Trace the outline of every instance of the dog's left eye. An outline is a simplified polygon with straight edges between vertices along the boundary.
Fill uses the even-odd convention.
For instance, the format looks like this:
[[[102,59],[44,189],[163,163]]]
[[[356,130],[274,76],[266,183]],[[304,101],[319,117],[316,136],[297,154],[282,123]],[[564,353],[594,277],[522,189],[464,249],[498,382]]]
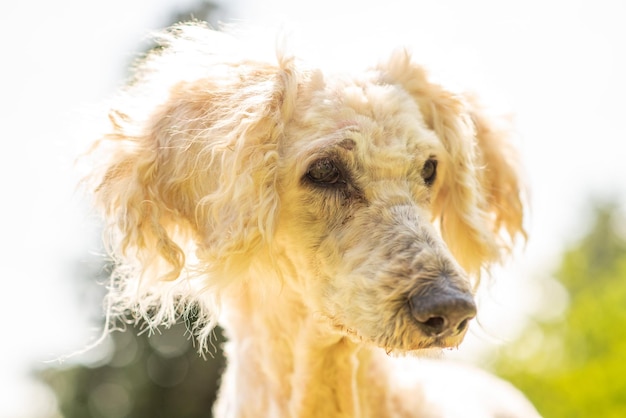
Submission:
[[[422,169],[421,175],[425,183],[429,186],[433,184],[436,178],[437,168],[437,161],[431,158],[426,161]]]
[[[307,172],[306,177],[315,183],[326,184],[337,184],[341,178],[341,173],[333,161],[328,158],[323,158],[312,163]]]

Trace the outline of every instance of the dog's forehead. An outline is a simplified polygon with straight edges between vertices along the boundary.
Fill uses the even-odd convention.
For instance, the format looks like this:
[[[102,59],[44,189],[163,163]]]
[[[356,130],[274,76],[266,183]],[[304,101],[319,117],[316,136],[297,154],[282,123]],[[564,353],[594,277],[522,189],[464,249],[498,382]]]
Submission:
[[[413,155],[436,148],[441,145],[434,132],[427,127],[418,105],[412,96],[404,89],[398,85],[382,83],[365,78],[344,79],[334,82],[330,81],[325,89],[326,101],[331,107],[331,124],[329,128],[338,131],[351,132],[356,134],[351,136],[355,143],[355,147],[376,152],[384,150],[388,152],[396,151],[405,155]]]

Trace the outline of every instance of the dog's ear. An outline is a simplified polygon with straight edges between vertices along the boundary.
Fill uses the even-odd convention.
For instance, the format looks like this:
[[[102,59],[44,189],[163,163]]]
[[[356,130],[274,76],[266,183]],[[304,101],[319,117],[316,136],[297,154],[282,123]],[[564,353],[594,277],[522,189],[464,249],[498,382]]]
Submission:
[[[503,118],[499,118],[489,114],[480,104],[475,96],[467,96],[467,101],[477,143],[477,155],[480,185],[486,199],[488,210],[491,215],[491,230],[496,231],[504,230],[509,237],[508,244],[502,242],[501,246],[510,249],[511,240],[519,234],[525,239],[527,238],[523,223],[524,208],[523,199],[527,192],[521,177],[521,168],[517,152],[510,141],[510,133],[509,122]]]
[[[216,58],[207,56],[209,63],[202,78],[173,84],[163,101],[145,106],[146,98],[138,97],[155,83],[129,88],[120,108],[111,112],[112,132],[104,137],[99,144],[108,157],[95,184],[95,201],[104,211],[111,252],[121,266],[134,266],[132,271],[123,273],[120,282],[134,281],[134,303],[141,303],[162,292],[161,287],[188,281],[186,277],[206,272],[198,288],[223,288],[236,273],[245,270],[254,256],[271,238],[279,203],[275,189],[279,139],[282,134],[282,124],[292,108],[297,86],[291,61],[287,57],[276,65],[253,62],[215,62]],[[147,76],[161,81],[153,75],[164,66],[151,63]],[[122,291],[128,291],[128,285],[121,283]],[[185,257],[199,259],[195,264]]]
[[[441,140],[446,152],[442,157],[441,171],[432,202],[433,215],[440,226],[443,238],[458,261],[469,273],[478,274],[481,268],[501,259],[503,252],[510,249],[515,236],[519,233],[525,235],[522,224],[521,186],[513,150],[506,140],[505,131],[495,129],[484,112],[472,101],[448,91],[439,85],[429,81],[425,70],[411,62],[410,55],[405,51],[397,51],[388,62],[379,67],[384,82],[400,85],[412,96],[418,105],[425,123]]]

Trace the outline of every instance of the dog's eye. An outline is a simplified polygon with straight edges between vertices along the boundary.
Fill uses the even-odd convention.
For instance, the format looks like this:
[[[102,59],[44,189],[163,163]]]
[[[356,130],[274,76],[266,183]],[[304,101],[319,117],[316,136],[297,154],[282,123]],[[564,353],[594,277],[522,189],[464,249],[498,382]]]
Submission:
[[[329,158],[325,158],[316,161],[312,163],[308,170],[306,174],[307,178],[316,183],[330,184],[334,184],[338,182],[341,178],[341,174],[339,170],[335,164]]]
[[[425,163],[422,169],[421,175],[425,183],[429,186],[433,184],[436,178],[437,168],[437,161],[433,159],[428,159]]]

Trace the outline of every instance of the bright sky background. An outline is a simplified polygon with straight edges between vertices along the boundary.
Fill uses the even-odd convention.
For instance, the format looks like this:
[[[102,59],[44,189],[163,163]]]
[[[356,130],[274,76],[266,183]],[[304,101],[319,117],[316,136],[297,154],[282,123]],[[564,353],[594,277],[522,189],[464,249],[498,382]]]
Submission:
[[[497,108],[514,113],[518,132],[517,142],[525,163],[532,192],[531,240],[521,257],[489,291],[481,319],[486,333],[506,340],[514,335],[525,315],[536,307],[563,246],[585,230],[589,197],[626,195],[626,2],[619,0],[534,0],[518,1],[476,0],[405,1],[325,0],[307,1],[270,0],[264,1],[242,0],[241,7],[229,6],[229,16],[260,24],[285,24],[311,56],[373,64],[396,45],[411,45],[416,60],[431,68],[432,72],[459,85],[471,87]],[[0,5],[0,42],[3,57],[0,72],[0,117],[4,145],[0,157],[2,256],[4,290],[0,293],[3,343],[0,349],[0,418],[30,417],[55,405],[49,393],[26,375],[31,366],[75,350],[96,335],[79,304],[78,281],[72,277],[72,263],[88,260],[98,247],[92,235],[98,224],[89,216],[74,189],[76,178],[72,160],[89,144],[92,115],[121,82],[124,69],[148,31],[163,27],[172,11],[184,9],[192,0],[111,0],[104,2],[74,0],[5,2]],[[468,347],[494,343],[484,336],[469,338]]]

